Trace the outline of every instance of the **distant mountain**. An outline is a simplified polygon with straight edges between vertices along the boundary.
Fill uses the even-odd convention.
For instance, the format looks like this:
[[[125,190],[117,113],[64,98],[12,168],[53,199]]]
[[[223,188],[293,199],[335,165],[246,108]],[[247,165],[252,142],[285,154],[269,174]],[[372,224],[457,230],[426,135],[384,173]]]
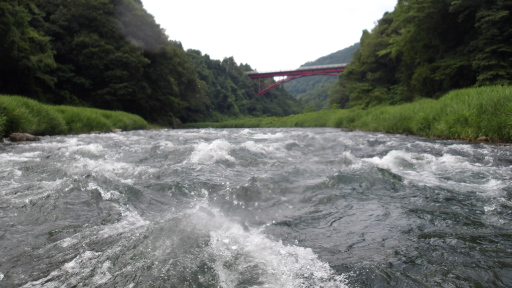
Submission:
[[[317,76],[310,76],[297,79],[284,84],[285,89],[297,99],[304,104],[313,104],[306,107],[312,110],[318,110],[323,108],[327,105],[327,101],[329,97],[328,91],[335,86],[339,77],[323,75],[319,75]],[[346,63],[350,62],[352,59],[352,54],[359,48],[360,44],[356,42],[356,44],[323,57],[318,58],[317,60],[306,63],[300,66],[302,67]],[[315,109],[312,108],[314,104]]]

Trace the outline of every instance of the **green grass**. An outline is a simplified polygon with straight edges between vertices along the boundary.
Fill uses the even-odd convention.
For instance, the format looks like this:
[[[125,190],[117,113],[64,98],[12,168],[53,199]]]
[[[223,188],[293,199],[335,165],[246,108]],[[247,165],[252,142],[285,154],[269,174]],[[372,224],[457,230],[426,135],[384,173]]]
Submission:
[[[392,106],[378,106],[367,109],[337,109],[325,110],[280,118],[257,118],[228,121],[220,123],[198,123],[185,125],[186,128],[213,127],[221,128],[282,127],[331,127],[400,134],[409,134],[427,137],[453,139],[475,139],[481,137],[486,137],[492,141],[512,141],[512,86],[489,86],[488,87],[472,88],[457,90],[448,93],[438,100],[426,99],[407,104]]]
[[[0,136],[5,137],[14,132],[21,132],[36,135],[52,135],[73,134],[88,133],[94,131],[106,132],[115,129],[129,130],[140,129],[145,129],[149,126],[145,120],[138,116],[124,112],[116,111],[109,111],[91,108],[64,106],[55,106],[42,104],[34,100],[19,96],[12,96],[0,95]]]
[[[202,127],[223,128],[282,127],[330,127],[400,134],[408,134],[429,137],[452,139],[474,139],[485,136],[492,141],[503,141],[512,142],[512,86],[489,86],[489,87],[471,88],[452,91],[437,100],[423,99],[412,103],[394,106],[378,106],[367,109],[333,109],[283,117],[249,118],[218,123],[198,123],[186,124],[184,128],[198,128]],[[148,123],[140,117],[129,113],[80,107],[45,105],[24,97],[0,95],[0,134],[4,137],[14,132],[23,132],[35,135],[79,134],[94,131],[106,132],[114,129],[131,130],[148,128]]]
[[[64,121],[50,106],[42,104],[34,100],[17,96],[0,96],[0,112],[5,118],[5,122],[1,130],[4,132],[4,136],[13,132],[24,132],[36,135],[57,134],[61,134],[66,132],[66,124]]]
[[[116,111],[115,112],[91,108],[64,106],[55,106],[54,108],[66,122],[68,127],[67,134],[73,134],[88,133],[92,131],[106,132],[115,129],[129,130],[140,129],[146,129],[148,126],[147,122],[138,116],[124,112]]]

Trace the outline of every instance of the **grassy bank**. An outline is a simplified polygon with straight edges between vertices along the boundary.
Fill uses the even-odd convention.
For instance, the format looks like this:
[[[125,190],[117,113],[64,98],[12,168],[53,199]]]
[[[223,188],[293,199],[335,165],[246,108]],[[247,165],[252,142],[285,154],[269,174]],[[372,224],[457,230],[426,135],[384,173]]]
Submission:
[[[427,137],[454,139],[476,139],[482,137],[486,137],[492,141],[512,141],[512,86],[491,86],[489,87],[471,88],[452,91],[438,100],[426,99],[407,104],[392,106],[379,106],[363,110],[354,108],[343,110],[337,109],[327,110],[279,118],[270,117],[228,121],[220,123],[199,123],[186,125],[187,128],[212,127],[216,128],[269,127],[331,127],[400,134],[409,134]]]
[[[21,132],[36,135],[52,135],[73,134],[88,133],[92,131],[106,132],[115,129],[129,130],[140,129],[144,129],[148,127],[148,123],[139,116],[123,112],[115,111],[109,111],[91,108],[64,106],[55,106],[42,104],[34,100],[18,96],[10,96],[0,95],[0,136],[5,137],[14,132]]]

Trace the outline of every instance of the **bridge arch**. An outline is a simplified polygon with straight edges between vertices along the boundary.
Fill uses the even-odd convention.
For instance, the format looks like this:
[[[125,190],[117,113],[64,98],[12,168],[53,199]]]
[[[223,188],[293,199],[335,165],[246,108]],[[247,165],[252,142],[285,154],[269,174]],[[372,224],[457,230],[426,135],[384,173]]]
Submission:
[[[252,71],[245,73],[251,78],[260,80],[262,78],[268,78],[280,76],[287,76],[287,78],[271,84],[263,89],[262,90],[259,82],[259,91],[257,95],[263,95],[269,91],[287,82],[297,78],[315,75],[326,75],[337,76],[346,69],[346,64],[336,64],[332,65],[328,65],[314,66],[302,67],[297,69],[289,70],[272,71],[262,72]]]

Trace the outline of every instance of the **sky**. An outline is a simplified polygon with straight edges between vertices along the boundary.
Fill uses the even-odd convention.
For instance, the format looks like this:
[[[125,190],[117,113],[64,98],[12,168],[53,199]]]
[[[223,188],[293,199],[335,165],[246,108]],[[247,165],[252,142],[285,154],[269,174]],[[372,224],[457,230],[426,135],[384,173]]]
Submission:
[[[157,23],[166,30],[169,39],[181,42],[185,50],[190,49],[200,50],[204,54],[208,54],[210,58],[220,60],[232,56],[238,64],[244,63],[261,72],[297,68],[308,61],[312,61],[350,46],[359,41],[364,29],[371,30],[386,11],[392,12],[398,0],[263,0],[255,1],[233,0],[142,0],[145,9],[154,16]]]

